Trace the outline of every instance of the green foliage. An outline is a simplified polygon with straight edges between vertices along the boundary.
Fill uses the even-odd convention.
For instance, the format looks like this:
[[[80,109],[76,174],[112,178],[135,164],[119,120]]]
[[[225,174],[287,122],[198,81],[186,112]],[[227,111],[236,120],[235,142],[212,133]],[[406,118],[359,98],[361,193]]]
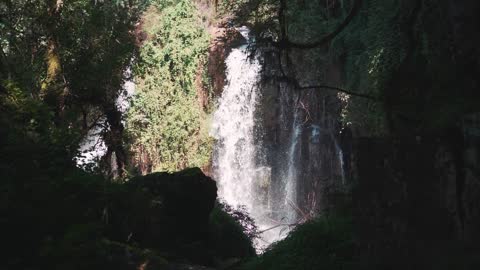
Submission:
[[[475,110],[479,103],[468,97],[468,86],[462,87],[458,85],[459,78],[472,77],[472,73],[454,60],[451,43],[445,42],[453,37],[451,21],[438,19],[450,16],[448,4],[434,1],[421,1],[419,7],[416,6],[417,1],[370,0],[363,1],[360,11],[346,27],[325,47],[302,51],[310,60],[315,69],[321,69],[322,64],[314,66],[316,62],[329,64],[330,60],[341,64],[343,72],[341,88],[378,98],[377,101],[350,96],[340,95],[344,105],[342,116],[343,124],[361,132],[365,136],[383,136],[388,133],[387,114],[390,118],[388,124],[395,122],[404,125],[416,126],[415,129],[440,129],[458,122],[462,115]],[[299,1],[287,0],[285,10],[286,32],[290,41],[307,44],[320,39],[340,25],[352,8],[353,1]],[[252,23],[260,41],[265,37],[268,41],[279,39],[279,1],[266,1],[250,0],[239,2],[235,7],[241,10],[246,7],[252,8],[247,14],[239,13],[240,21]],[[456,95],[451,93],[452,89],[461,89],[462,94]],[[290,48],[292,56],[296,49]]]
[[[55,159],[64,159],[71,164],[78,154],[76,150],[82,137],[86,135],[91,128],[99,126],[97,122],[115,107],[115,102],[125,78],[124,70],[131,61],[135,51],[134,27],[145,4],[145,0],[91,1],[87,0],[69,1],[47,1],[17,0],[15,1],[0,1],[0,86],[1,102],[5,102],[5,109],[10,117],[4,117],[5,125],[18,127],[17,131],[22,134],[21,138],[41,145],[46,148],[53,148],[52,153],[64,152]],[[14,142],[11,147],[23,147]],[[114,125],[109,120],[110,128]]]
[[[7,80],[0,83],[5,86],[5,92],[0,94],[0,126],[7,127],[0,130],[0,149],[2,154],[0,158],[0,169],[9,176],[8,172],[22,172],[22,167],[26,164],[32,164],[32,160],[39,167],[54,170],[56,166],[66,167],[72,164],[72,157],[76,155],[76,147],[80,138],[79,130],[71,129],[66,129],[62,126],[55,125],[55,115],[46,104],[26,94],[24,90],[15,83]]]
[[[60,263],[69,258],[62,255],[67,253],[71,256],[83,256],[84,244],[77,241],[90,241],[102,232],[100,225],[101,208],[103,203],[102,193],[104,180],[100,177],[89,175],[75,168],[66,159],[62,159],[61,152],[55,148],[33,143],[29,140],[23,140],[21,134],[14,133],[9,135],[16,135],[15,139],[9,136],[8,147],[0,146],[0,151],[3,155],[0,159],[0,175],[1,209],[3,217],[0,221],[0,226],[10,232],[2,241],[11,248],[5,254],[7,259],[6,263],[7,267],[26,269],[33,266],[47,269],[54,262]],[[84,238],[85,234],[92,231],[82,229],[93,228],[94,233]],[[82,234],[73,234],[80,231],[74,228],[81,228]],[[68,249],[66,240],[71,243]]]
[[[221,14],[234,14],[240,11],[244,6],[250,2],[254,2],[253,1],[245,0],[222,0],[218,1],[219,6],[218,9],[219,9]]]
[[[269,36],[277,37],[278,27],[277,11],[279,0],[219,0],[218,12],[221,17],[232,19],[238,25],[249,25],[250,29],[255,32],[258,38]]]
[[[400,31],[400,23],[394,20],[403,19],[410,9],[410,4],[402,4],[397,1],[364,1],[361,11],[354,19],[333,41],[330,46],[309,49],[301,52],[309,62],[310,70],[318,70],[321,74],[324,66],[328,66],[332,62],[341,62],[344,73],[341,78],[345,78],[343,85],[334,85],[353,92],[382,97],[383,90],[405,55],[406,39],[404,32]],[[290,41],[302,44],[308,44],[318,40],[330,33],[342,23],[353,6],[354,1],[299,1],[287,0],[284,12],[285,18],[286,33]],[[240,21],[251,23],[261,43],[263,38],[270,40],[278,40],[280,33],[280,24],[278,16],[280,1],[268,1],[248,0],[233,6],[240,10],[246,7],[251,9],[247,14],[238,13]],[[342,95],[345,107],[342,114],[342,120],[345,125],[355,124],[370,134],[383,134],[385,127],[385,116],[381,102],[366,100],[354,97],[350,99]],[[324,84],[329,85],[328,78],[316,78]],[[296,54],[295,48],[291,48],[290,56]],[[300,77],[303,70],[298,72]]]
[[[118,4],[108,3],[93,5],[89,2],[78,1],[65,6],[62,15],[62,23],[58,30],[59,43],[68,48],[62,52],[61,57],[69,83],[73,95],[97,105],[108,100],[115,100],[123,82],[123,71],[130,62],[135,49],[135,38],[132,33],[141,11],[139,7],[141,1],[133,1],[134,5],[126,7],[122,4],[127,2],[122,0]],[[80,12],[83,16],[77,16]]]
[[[43,1],[20,0],[0,3],[0,42],[3,55],[1,63],[2,72],[1,76],[10,75],[9,79],[14,79],[22,88],[32,94],[38,94],[40,86],[46,77],[47,68],[45,58],[48,48],[47,39],[51,37],[55,39],[60,63],[56,63],[62,70],[62,74],[71,94],[72,106],[81,102],[100,103],[110,95],[114,97],[120,88],[123,70],[130,60],[134,51],[134,37],[131,32],[145,3],[143,0],[127,1],[122,0],[114,1],[68,1],[59,6],[59,15],[54,18],[50,13],[51,5],[56,1]]]
[[[187,0],[177,1],[154,1],[144,16],[144,30],[148,35],[147,42],[141,47],[138,63],[135,68],[138,93],[134,97],[131,108],[128,113],[126,125],[128,134],[131,139],[130,149],[134,155],[139,155],[140,149],[145,149],[155,171],[167,170],[172,171],[187,167],[202,166],[209,161],[211,144],[206,124],[207,116],[199,105],[197,93],[199,87],[197,77],[206,53],[209,40],[205,29],[200,26],[200,19],[192,2]]]
[[[114,245],[105,240],[109,223],[108,217],[116,208],[109,205],[122,202],[126,197],[125,186],[110,183],[100,176],[89,174],[75,167],[58,138],[60,137],[53,125],[42,125],[42,109],[47,112],[45,118],[49,120],[49,111],[41,102],[28,100],[40,109],[35,110],[35,118],[41,125],[11,126],[7,129],[0,129],[0,196],[0,210],[2,214],[0,221],[0,227],[9,232],[3,239],[4,245],[10,248],[4,252],[5,258],[3,265],[8,269],[120,269],[132,261],[126,261],[125,252],[131,252],[138,260],[147,259],[153,263],[161,265],[161,260],[142,251],[125,246]],[[30,119],[30,111],[24,112],[14,109],[14,105],[6,102],[1,105],[0,125],[9,124],[7,116]],[[21,105],[22,110],[35,107]],[[135,212],[141,212],[145,203]],[[17,97],[15,105],[22,100]],[[135,202],[140,202],[142,198],[136,198]],[[49,132],[42,130],[48,127]],[[137,204],[129,207],[137,207]]]
[[[290,40],[301,43],[307,43],[315,41],[319,38],[324,36],[333,30],[343,19],[344,16],[339,16],[331,13],[330,9],[325,8],[325,4],[319,1],[287,1],[286,19],[288,23],[287,26],[287,34]]]
[[[127,254],[150,261],[149,268],[166,264],[161,258],[124,244],[106,240],[111,234],[112,218],[122,224],[130,217],[136,223],[147,215],[153,200],[141,192],[129,192],[125,186],[109,183],[101,176],[87,173],[75,167],[78,145],[94,119],[105,115],[105,108],[115,102],[124,79],[124,70],[130,63],[135,50],[135,26],[145,1],[92,1],[88,0],[64,1],[58,16],[50,16],[49,5],[57,1],[36,0],[0,1],[0,127],[0,203],[0,227],[8,232],[2,242],[9,247],[4,253],[6,260],[1,264],[7,269],[122,269],[132,263]],[[203,64],[208,38],[204,29],[199,27],[194,6],[190,1],[153,1],[155,6],[149,10],[158,20],[151,24],[149,36],[139,56],[136,70],[139,86],[139,94],[134,102],[133,111],[149,112],[148,120],[157,125],[148,130],[152,136],[161,135],[160,148],[153,144],[156,153],[168,158],[166,167],[184,166],[192,164],[205,164],[210,155],[208,130],[200,127],[207,117],[197,103],[196,88],[197,68]],[[65,94],[64,104],[49,101],[42,93],[48,70],[48,37],[54,37],[58,49],[55,61],[55,69],[60,80],[54,88]],[[127,209],[134,213],[126,218],[121,209]],[[121,232],[121,242],[131,232]],[[125,206],[125,197],[135,202]]]
[[[332,51],[335,56],[346,55],[344,73],[346,80],[345,88],[373,96],[382,97],[384,89],[405,56],[407,45],[406,34],[401,30],[402,22],[397,20],[404,14],[408,14],[408,5],[395,1],[364,1],[360,14],[356,16],[347,28],[335,38],[332,44]],[[357,98],[347,102],[343,120],[344,125],[353,125],[359,126],[369,134],[374,135],[382,135],[385,131],[385,115],[381,103]]]
[[[353,230],[350,218],[338,216],[328,216],[318,218],[307,223],[300,225],[283,240],[274,244],[262,255],[246,263],[242,269],[249,270],[299,270],[322,269],[355,269],[354,253]]]
[[[472,76],[472,73],[454,60],[456,52],[452,51],[450,40],[452,35],[452,21],[438,19],[448,17],[450,7],[447,3],[435,1],[420,1],[420,6],[416,6],[416,1],[387,1],[371,0],[364,1],[361,12],[333,42],[331,48],[333,54],[344,59],[344,76],[347,88],[390,100],[388,104],[358,99],[347,101],[343,114],[344,124],[351,125],[363,131],[365,135],[381,136],[386,134],[386,113],[385,109],[389,110],[390,116],[389,122],[397,124],[396,128],[407,130],[433,130],[440,129],[453,125],[465,114],[478,108],[478,99],[469,98],[469,86],[461,86],[465,77]]]

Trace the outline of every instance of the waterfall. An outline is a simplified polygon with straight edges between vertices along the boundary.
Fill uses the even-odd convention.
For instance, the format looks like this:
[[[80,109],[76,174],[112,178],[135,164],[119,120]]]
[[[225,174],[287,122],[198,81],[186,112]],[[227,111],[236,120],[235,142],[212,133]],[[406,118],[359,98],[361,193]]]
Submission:
[[[282,179],[271,179],[271,167],[266,165],[262,161],[263,150],[260,136],[257,132],[262,124],[255,119],[257,108],[261,99],[261,90],[258,86],[260,78],[261,66],[258,57],[249,57],[248,44],[232,49],[226,60],[226,67],[227,83],[219,100],[213,116],[211,134],[216,140],[213,153],[213,176],[217,182],[220,198],[233,207],[244,206],[255,221],[261,234],[255,245],[260,252],[272,243],[285,237],[290,228],[288,224],[295,221],[296,215],[296,180],[297,174],[296,165],[298,152],[298,144],[301,136],[301,128],[296,119],[293,129],[288,150],[284,159],[287,160],[286,169]],[[271,190],[273,181],[280,183],[283,194],[282,198],[273,197]],[[240,31],[247,39],[249,43],[254,42],[246,27],[241,27]]]
[[[99,160],[107,153],[107,147],[104,142],[102,136],[105,127],[101,124],[106,122],[106,118],[101,116],[97,121],[92,129],[90,129],[85,137],[81,142],[79,148],[80,156],[76,158],[76,163],[79,168],[88,169],[91,167],[97,168]],[[135,84],[132,78],[132,74],[131,65],[124,70],[124,75],[127,79],[124,83],[119,95],[116,100],[116,105],[118,109],[123,115],[128,109],[130,105],[130,100],[135,91]]]
[[[250,212],[257,210],[255,204],[254,183],[258,168],[255,161],[255,141],[254,134],[255,122],[254,115],[259,93],[257,86],[261,67],[258,59],[248,59],[247,45],[243,45],[238,48],[234,48],[226,59],[228,82],[218,103],[218,108],[214,114],[211,134],[216,140],[214,152],[214,177],[218,180],[219,193],[220,197],[233,206],[245,205]],[[242,33],[246,33],[245,29]]]
[[[345,185],[346,183],[345,175],[344,160],[343,152],[342,150],[336,141],[337,140],[334,140],[335,144],[336,154],[337,152],[338,161],[340,165],[340,171],[341,175],[342,185]]]
[[[299,120],[299,116],[298,109],[295,109],[291,136],[288,154],[287,172],[282,181],[284,183],[286,194],[284,203],[285,207],[285,211],[286,217],[288,222],[291,223],[295,221],[297,216],[297,210],[295,209],[297,204],[297,189],[296,185],[297,181],[297,167],[296,161],[299,160],[298,153],[298,144],[301,137],[301,133],[302,129]]]

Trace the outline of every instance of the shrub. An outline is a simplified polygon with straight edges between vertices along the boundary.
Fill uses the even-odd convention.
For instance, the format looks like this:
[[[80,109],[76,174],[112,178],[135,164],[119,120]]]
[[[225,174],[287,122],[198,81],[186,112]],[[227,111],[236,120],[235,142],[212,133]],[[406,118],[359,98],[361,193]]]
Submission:
[[[209,39],[206,29],[201,26],[201,19],[193,3],[186,0],[176,1],[154,0],[143,16],[143,29],[148,37],[140,49],[138,62],[134,69],[135,73],[136,92],[126,118],[126,132],[130,140],[129,149],[136,159],[142,160],[146,157],[152,167],[153,171],[174,171],[190,167],[201,167],[208,163],[211,152],[211,140],[208,135],[207,121],[208,117],[199,103],[197,94],[199,69],[206,57]]]
[[[304,224],[300,225],[283,240],[276,243],[269,247],[265,253],[258,257],[251,260],[244,265],[241,269],[248,270],[299,270],[303,269],[307,270],[314,269],[351,269],[355,265],[353,257],[354,249],[351,221],[350,218],[332,215],[318,218]]]

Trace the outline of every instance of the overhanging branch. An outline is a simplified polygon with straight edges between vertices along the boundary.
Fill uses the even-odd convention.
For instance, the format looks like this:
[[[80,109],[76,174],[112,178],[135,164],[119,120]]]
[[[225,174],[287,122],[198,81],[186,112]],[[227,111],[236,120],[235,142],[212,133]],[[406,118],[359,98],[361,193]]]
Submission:
[[[299,86],[298,88],[299,90],[318,89],[324,89],[331,90],[347,94],[353,96],[364,98],[376,101],[380,101],[381,99],[377,97],[366,94],[358,93],[346,90],[338,87],[326,85],[313,85],[311,86]]]
[[[330,90],[347,94],[353,96],[367,99],[372,100],[377,102],[382,100],[381,98],[367,94],[359,93],[344,89],[339,87],[327,85],[322,84],[316,85],[301,86],[298,82],[298,81],[285,75],[281,75],[283,76],[264,76],[264,78],[269,79],[274,79],[280,82],[284,82],[292,85],[298,90],[321,89],[323,89]]]

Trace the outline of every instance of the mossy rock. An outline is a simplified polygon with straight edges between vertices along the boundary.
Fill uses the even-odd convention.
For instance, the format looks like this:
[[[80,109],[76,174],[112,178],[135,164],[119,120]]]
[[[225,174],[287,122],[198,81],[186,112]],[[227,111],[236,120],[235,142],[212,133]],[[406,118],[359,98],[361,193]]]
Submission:
[[[155,173],[144,176],[135,177],[112,194],[109,215],[109,221],[108,236],[112,239],[137,243],[142,246],[174,254],[181,254],[196,263],[208,263],[206,257],[211,257],[206,247],[206,243],[209,236],[209,216],[214,206],[217,194],[216,182],[203,174],[197,167],[174,173]]]
[[[88,270],[103,269],[133,270],[140,269],[153,269],[160,270],[167,269],[168,262],[151,250],[143,249],[118,242],[110,241],[102,238],[101,234],[101,230],[97,224],[75,224],[70,227],[62,239],[55,240],[47,238],[41,250],[41,265],[47,268],[54,266],[54,269],[68,269],[77,270],[90,269]]]
[[[247,237],[243,230],[242,226],[231,216],[223,210],[220,204],[217,204],[210,215],[210,245],[215,252],[215,256],[220,260],[224,260],[230,258],[236,258],[241,259],[255,256],[256,252],[252,244],[252,240]]]

